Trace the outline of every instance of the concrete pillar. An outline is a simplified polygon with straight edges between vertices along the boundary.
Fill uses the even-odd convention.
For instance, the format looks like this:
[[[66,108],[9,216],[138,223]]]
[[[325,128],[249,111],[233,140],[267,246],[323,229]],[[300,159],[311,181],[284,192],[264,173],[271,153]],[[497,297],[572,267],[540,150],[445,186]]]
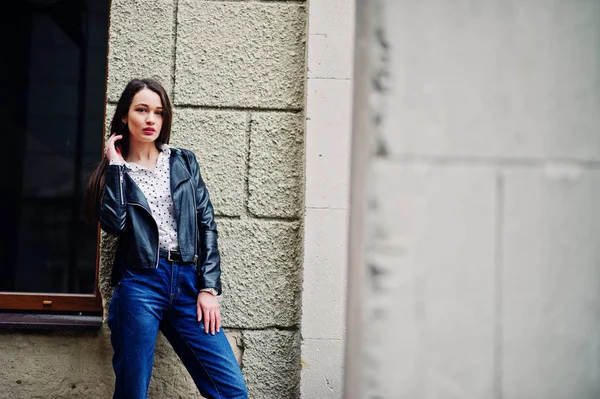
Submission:
[[[600,397],[600,211],[597,203],[600,187],[600,2],[547,0],[459,1],[358,0],[351,190],[345,398],[591,399]]]
[[[309,0],[308,7],[306,117],[306,142],[305,153],[306,165],[303,274],[301,331],[302,339],[302,367],[300,387],[302,399],[337,399],[342,397],[345,326],[345,307],[347,260],[350,146],[352,105],[352,65],[354,34],[354,0]]]

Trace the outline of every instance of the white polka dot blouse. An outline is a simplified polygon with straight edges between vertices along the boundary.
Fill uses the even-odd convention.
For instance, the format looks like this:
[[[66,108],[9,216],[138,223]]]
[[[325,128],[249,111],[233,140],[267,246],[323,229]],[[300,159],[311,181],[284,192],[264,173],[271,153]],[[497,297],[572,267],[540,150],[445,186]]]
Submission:
[[[159,236],[159,247],[166,250],[171,249],[178,249],[177,232],[177,226],[173,201],[171,196],[170,181],[170,156],[171,152],[168,145],[162,144],[154,172],[151,171],[133,162],[125,162],[125,166],[129,175],[142,191],[150,207],[153,216],[158,226]]]

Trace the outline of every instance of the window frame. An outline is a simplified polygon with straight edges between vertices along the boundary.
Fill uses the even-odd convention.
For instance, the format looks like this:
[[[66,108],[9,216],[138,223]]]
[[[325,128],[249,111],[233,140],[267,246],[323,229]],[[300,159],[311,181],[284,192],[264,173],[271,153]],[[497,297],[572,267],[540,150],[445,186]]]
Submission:
[[[57,312],[84,312],[88,314],[101,314],[103,311],[102,298],[98,283],[99,283],[100,238],[101,237],[99,223],[97,229],[96,258],[94,292],[91,294],[75,294],[53,293],[21,292],[0,291],[0,324],[2,317],[2,312],[8,312],[21,311],[29,313],[34,312],[52,313]]]
[[[93,293],[89,294],[73,293],[56,293],[0,291],[0,329],[37,329],[97,330],[101,325],[104,308],[99,282],[101,231],[99,222],[96,226],[96,255]],[[110,33],[112,0],[107,0],[108,13],[107,30],[106,57],[104,80],[104,98],[103,121],[106,121],[108,78],[108,56],[110,41]],[[102,159],[105,142],[105,122],[101,127],[102,136],[102,144],[99,150],[100,160]]]

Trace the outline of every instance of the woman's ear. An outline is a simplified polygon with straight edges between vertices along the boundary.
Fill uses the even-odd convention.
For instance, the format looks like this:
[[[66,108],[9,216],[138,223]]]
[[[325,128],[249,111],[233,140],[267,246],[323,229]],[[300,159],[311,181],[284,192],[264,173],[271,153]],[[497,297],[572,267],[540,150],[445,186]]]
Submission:
[[[122,121],[123,124],[127,125],[127,118],[123,118]]]

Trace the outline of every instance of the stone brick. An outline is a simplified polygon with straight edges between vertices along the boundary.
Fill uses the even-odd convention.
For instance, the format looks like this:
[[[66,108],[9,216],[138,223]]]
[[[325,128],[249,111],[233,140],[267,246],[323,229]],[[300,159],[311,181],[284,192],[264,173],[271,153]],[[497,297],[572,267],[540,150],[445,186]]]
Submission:
[[[170,144],[192,150],[196,155],[201,168],[201,172],[209,190],[216,215],[240,216],[244,211],[247,154],[247,114],[242,112],[206,111],[191,109],[176,109],[174,113],[173,128]]]
[[[318,0],[310,3],[309,14],[309,34],[313,35],[317,34],[330,36],[328,35],[344,36],[350,39],[354,36],[355,12],[355,1],[351,0],[340,0],[332,1]]]
[[[242,330],[236,330],[226,329],[225,332],[228,339],[229,343],[232,348],[238,364],[241,364],[244,350],[243,343]]]
[[[14,332],[0,332],[0,380],[2,384],[0,399],[55,399],[106,398],[112,395],[114,380],[111,362],[112,351],[109,339],[109,330],[104,327],[98,332],[75,333],[57,332],[29,332],[25,334],[18,334]]]
[[[302,346],[301,394],[303,398],[334,399],[341,399],[343,395],[344,351],[344,340],[312,339],[303,339]]]
[[[116,104],[111,104],[107,103],[106,105],[105,116],[105,133],[106,137],[104,138],[108,138],[112,133],[111,131],[110,133],[110,126],[116,110]]]
[[[322,34],[309,35],[308,55],[307,66],[307,75],[308,79],[326,79],[330,78],[337,79],[351,79],[353,72],[353,53],[354,45],[353,38],[349,32],[347,36],[336,36],[332,37]]]
[[[305,214],[304,257],[302,303],[302,338],[343,339],[345,330],[347,262],[348,212],[336,210],[307,209]]]
[[[494,307],[496,187],[494,170],[430,165],[397,165],[387,161],[375,162],[370,179],[371,190],[367,231],[373,232],[367,242],[366,275],[364,284],[365,314],[369,321],[363,324],[360,332],[365,338],[363,350],[379,362],[366,370],[366,375],[381,391],[369,391],[370,396],[385,392],[395,392],[398,398],[433,397],[449,397],[460,391],[462,397],[487,398],[493,395],[494,339]],[[396,369],[398,378],[388,378],[391,374],[382,371]]]
[[[104,313],[107,317],[108,305],[112,296],[113,288],[111,285],[111,274],[115,253],[118,243],[118,236],[113,236],[101,230],[100,245],[99,274],[99,287],[104,303]]]
[[[299,324],[301,266],[300,262],[301,250],[300,225],[296,223],[250,220],[218,220],[219,242],[222,257],[223,289],[222,310],[225,327],[240,328],[263,328],[271,326],[295,326]]]
[[[129,80],[136,78],[145,78],[150,77],[158,80],[170,92],[174,41],[173,28],[173,0],[112,0],[111,7],[108,64],[108,100],[116,102]]]
[[[304,100],[305,39],[306,15],[304,5],[279,3],[260,3],[181,0],[178,6],[178,24],[175,95],[175,103],[212,106],[279,108],[301,108]]]
[[[272,113],[252,113],[251,128],[249,173],[249,210],[253,215],[272,217],[300,217],[302,205],[304,166],[303,158],[304,152],[302,114]]]
[[[600,160],[600,135],[596,132],[600,122],[600,92],[597,88],[600,81],[600,36],[596,17],[600,12],[600,2],[586,1],[537,0],[529,2],[488,2],[473,8],[468,0],[451,3],[442,0],[416,3],[405,1],[389,2],[385,14],[389,19],[384,32],[388,48],[393,49],[389,64],[384,66],[393,78],[382,81],[384,85],[394,85],[381,109],[386,150],[393,154],[418,154],[481,157],[487,156],[517,158],[570,158],[592,160]]]
[[[243,358],[243,370],[249,390],[249,399],[299,399],[300,359],[300,334],[296,331],[265,330],[267,331],[243,331],[243,340],[245,348]]]
[[[600,383],[598,379],[600,315],[600,278],[598,240],[600,236],[600,216],[597,199],[600,195],[600,171],[591,171],[567,165],[549,165],[543,170],[512,170],[505,172],[502,283],[502,350],[503,395],[506,399],[527,398],[544,398],[551,399],[574,398],[590,399],[600,397]]]
[[[352,78],[355,22],[355,0],[324,1],[314,1],[310,2],[308,30],[308,69],[307,74],[308,78],[324,78],[347,79]]]
[[[352,81],[345,80],[309,79],[307,87],[306,142],[306,207],[347,209],[349,200],[350,165],[352,110]],[[334,103],[335,113],[330,107]]]

